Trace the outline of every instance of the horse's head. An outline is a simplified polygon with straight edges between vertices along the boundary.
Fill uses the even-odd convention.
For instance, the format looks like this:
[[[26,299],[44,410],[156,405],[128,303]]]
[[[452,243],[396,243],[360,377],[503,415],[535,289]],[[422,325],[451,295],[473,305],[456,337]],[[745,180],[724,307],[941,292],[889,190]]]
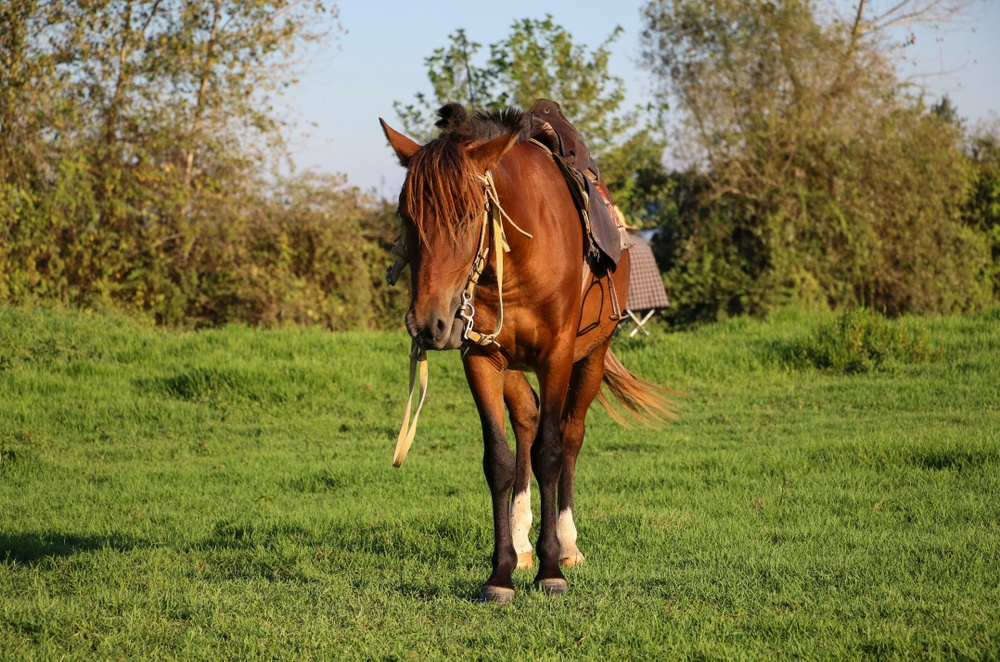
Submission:
[[[406,329],[422,348],[438,350],[458,348],[462,342],[463,321],[458,316],[462,294],[468,282],[479,245],[479,231],[483,222],[486,199],[481,177],[488,170],[495,166],[517,138],[516,134],[506,134],[482,142],[462,130],[444,131],[438,138],[423,146],[393,129],[380,119],[385,135],[407,173],[399,199],[398,211],[406,228],[407,250],[411,274],[411,305],[406,317]]]

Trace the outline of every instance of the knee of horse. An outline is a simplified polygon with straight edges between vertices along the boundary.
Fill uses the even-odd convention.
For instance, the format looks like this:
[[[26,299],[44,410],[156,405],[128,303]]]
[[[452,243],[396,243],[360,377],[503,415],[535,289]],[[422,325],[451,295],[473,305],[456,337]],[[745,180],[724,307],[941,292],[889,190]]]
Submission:
[[[542,444],[536,441],[531,448],[531,461],[532,467],[536,475],[544,477],[550,475],[554,472],[558,473],[562,466],[564,455],[561,443],[553,444]]]
[[[503,440],[503,448],[499,449],[487,447],[483,460],[484,473],[491,488],[502,491],[507,491],[512,488],[515,477],[515,459]]]
[[[562,435],[562,447],[564,454],[573,456],[577,455],[581,447],[585,433],[585,425],[582,420],[576,421],[575,420],[567,423],[564,427]]]

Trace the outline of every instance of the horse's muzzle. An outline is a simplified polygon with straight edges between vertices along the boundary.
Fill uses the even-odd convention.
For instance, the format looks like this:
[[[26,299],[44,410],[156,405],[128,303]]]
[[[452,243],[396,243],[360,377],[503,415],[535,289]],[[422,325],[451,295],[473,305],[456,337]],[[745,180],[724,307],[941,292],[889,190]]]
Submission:
[[[464,323],[460,318],[454,317],[449,318],[437,316],[432,316],[422,324],[417,324],[415,309],[410,309],[406,315],[406,327],[409,334],[422,349],[439,351],[459,348],[463,342],[463,335]]]

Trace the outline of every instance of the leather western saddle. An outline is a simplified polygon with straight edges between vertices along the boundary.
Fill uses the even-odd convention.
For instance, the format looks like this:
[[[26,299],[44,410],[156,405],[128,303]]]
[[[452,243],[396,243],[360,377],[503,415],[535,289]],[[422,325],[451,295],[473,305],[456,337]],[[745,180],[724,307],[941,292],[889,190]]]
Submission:
[[[565,178],[581,216],[587,236],[587,258],[596,266],[612,270],[616,267],[622,251],[631,247],[622,218],[612,202],[607,188],[600,176],[598,168],[580,134],[564,116],[558,103],[547,99],[538,99],[528,111],[532,121],[532,137],[551,151]]]

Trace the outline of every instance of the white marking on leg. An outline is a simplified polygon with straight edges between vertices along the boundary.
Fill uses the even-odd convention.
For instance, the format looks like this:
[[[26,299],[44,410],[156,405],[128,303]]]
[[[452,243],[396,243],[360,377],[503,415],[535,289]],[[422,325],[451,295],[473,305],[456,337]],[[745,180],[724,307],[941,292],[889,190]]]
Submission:
[[[557,536],[560,546],[560,562],[566,566],[570,566],[575,565],[584,561],[584,557],[576,545],[577,533],[573,516],[573,512],[571,508],[567,508],[559,512],[557,527]]]
[[[562,548],[565,549],[569,546],[575,547],[575,542],[577,537],[577,533],[573,517],[573,513],[571,507],[563,510],[559,513],[557,525],[557,536]]]
[[[512,538],[515,550],[519,555],[531,551],[532,547],[529,538],[532,519],[530,492],[530,485],[525,490],[516,494],[510,509]]]

